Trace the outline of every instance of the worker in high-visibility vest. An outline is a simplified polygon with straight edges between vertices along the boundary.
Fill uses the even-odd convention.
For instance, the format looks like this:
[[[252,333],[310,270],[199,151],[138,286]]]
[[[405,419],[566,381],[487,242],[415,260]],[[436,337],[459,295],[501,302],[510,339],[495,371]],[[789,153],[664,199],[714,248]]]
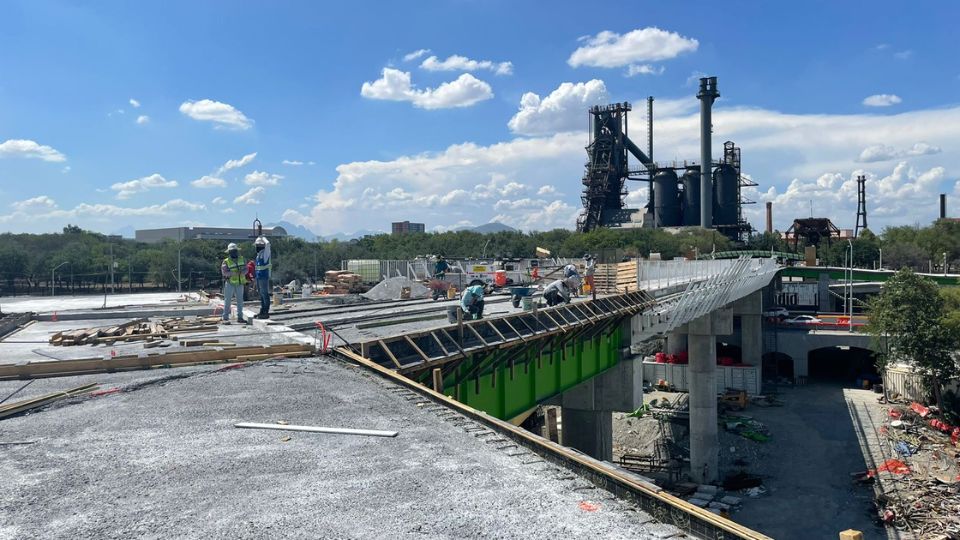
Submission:
[[[255,261],[255,283],[260,299],[260,312],[254,317],[258,319],[269,319],[270,297],[271,252],[270,243],[264,236],[259,236],[255,241],[256,254]]]
[[[222,320],[224,324],[229,324],[232,299],[236,298],[237,312],[237,322],[244,324],[246,323],[243,316],[243,298],[246,281],[246,264],[243,257],[239,253],[239,247],[234,243],[230,243],[226,251],[228,255],[221,264],[221,272],[224,279],[223,291],[224,301]]]

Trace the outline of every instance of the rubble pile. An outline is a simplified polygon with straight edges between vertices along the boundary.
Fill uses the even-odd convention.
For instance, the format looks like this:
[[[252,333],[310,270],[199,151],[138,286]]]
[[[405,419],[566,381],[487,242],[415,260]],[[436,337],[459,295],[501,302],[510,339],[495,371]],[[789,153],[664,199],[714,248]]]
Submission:
[[[878,486],[877,505],[879,516],[884,522],[905,531],[910,531],[918,537],[960,538],[960,446],[960,426],[952,426],[937,409],[914,402],[908,407],[895,406],[889,410],[887,422],[879,429],[880,435],[886,438],[887,459],[875,468],[856,475],[858,481],[866,483],[876,482]]]

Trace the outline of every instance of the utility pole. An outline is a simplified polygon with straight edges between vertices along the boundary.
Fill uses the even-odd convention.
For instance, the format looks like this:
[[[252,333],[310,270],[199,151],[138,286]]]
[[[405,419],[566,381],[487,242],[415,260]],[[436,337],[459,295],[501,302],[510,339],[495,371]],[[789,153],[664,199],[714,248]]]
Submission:
[[[182,239],[182,231],[183,231],[182,227],[178,229],[178,241],[177,264],[177,292],[180,293],[181,291],[181,286],[182,282],[181,277],[181,261]]]
[[[110,260],[111,258],[110,267],[110,282],[111,294],[115,294],[115,287],[114,274],[115,264],[112,240],[109,244],[110,250]]]
[[[853,252],[852,240],[848,239],[848,243],[850,254],[849,258],[850,264],[849,291],[850,301],[849,306],[848,331],[852,332],[853,326]]]

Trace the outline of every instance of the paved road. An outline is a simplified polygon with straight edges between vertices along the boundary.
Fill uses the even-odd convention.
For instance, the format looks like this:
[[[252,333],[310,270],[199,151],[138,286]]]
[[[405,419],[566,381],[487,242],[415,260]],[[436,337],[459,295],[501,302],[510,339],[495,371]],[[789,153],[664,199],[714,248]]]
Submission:
[[[837,384],[812,383],[785,390],[781,396],[785,403],[784,407],[750,408],[746,413],[767,424],[773,437],[766,449],[768,457],[758,464],[751,464],[751,472],[770,476],[764,483],[771,495],[758,499],[749,499],[741,511],[733,515],[736,521],[780,540],[822,538],[837,538],[840,531],[850,528],[862,531],[866,538],[896,538],[874,525],[872,509],[872,489],[852,486],[850,473],[867,469],[866,460],[857,434],[873,428],[872,416],[883,413],[876,401],[876,395],[869,391],[846,389]]]

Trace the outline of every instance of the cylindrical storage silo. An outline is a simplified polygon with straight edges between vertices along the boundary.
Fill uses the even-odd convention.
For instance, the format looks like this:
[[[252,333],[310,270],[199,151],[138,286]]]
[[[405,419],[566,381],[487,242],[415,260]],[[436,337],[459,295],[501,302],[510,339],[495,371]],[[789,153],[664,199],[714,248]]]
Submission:
[[[738,187],[738,179],[736,169],[729,165],[721,165],[713,173],[713,220],[715,226],[724,225],[733,225],[737,223]]]
[[[687,226],[700,226],[700,172],[699,168],[692,168],[686,170],[681,180],[684,188],[681,207],[682,215],[682,225]]]
[[[680,206],[677,174],[672,170],[661,170],[655,174],[653,181],[654,195],[654,219],[656,227],[672,227],[681,225],[680,212]]]

